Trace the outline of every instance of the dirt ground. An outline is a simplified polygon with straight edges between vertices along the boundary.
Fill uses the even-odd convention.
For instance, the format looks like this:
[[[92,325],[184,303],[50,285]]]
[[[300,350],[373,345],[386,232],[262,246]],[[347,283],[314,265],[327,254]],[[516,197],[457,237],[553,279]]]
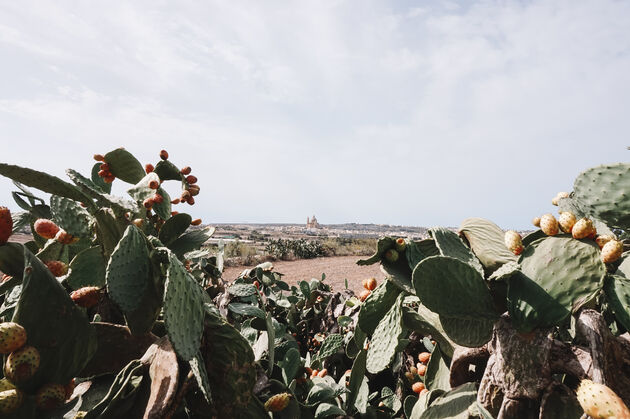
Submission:
[[[363,288],[361,284],[363,279],[373,277],[380,283],[385,277],[378,264],[367,266],[362,266],[356,265],[356,261],[362,258],[355,256],[343,256],[339,257],[328,257],[312,259],[304,259],[293,261],[279,261],[273,262],[275,272],[284,274],[283,280],[292,285],[297,285],[298,281],[303,280],[309,280],[313,278],[320,279],[322,272],[326,274],[325,282],[329,284],[335,289],[341,289],[345,288],[344,279],[348,279],[348,287],[353,290],[356,294],[360,293]],[[223,274],[224,280],[230,281],[238,277],[239,274],[248,267],[230,267],[226,268]]]

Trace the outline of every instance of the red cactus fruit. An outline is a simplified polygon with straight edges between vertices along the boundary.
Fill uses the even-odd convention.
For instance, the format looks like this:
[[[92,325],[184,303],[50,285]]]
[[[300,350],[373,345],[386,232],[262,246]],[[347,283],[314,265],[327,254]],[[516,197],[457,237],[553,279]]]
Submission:
[[[188,166],[185,167],[180,170],[180,172],[184,175],[189,175],[191,172],[191,168]]]
[[[199,218],[194,220],[191,223],[191,225],[196,226],[200,225],[202,222],[203,221]]]
[[[45,264],[55,277],[61,277],[67,274],[68,270],[68,265],[63,262],[59,261],[46,261]]]
[[[8,240],[12,233],[13,223],[10,211],[7,207],[0,207],[0,245],[5,244]]]
[[[38,350],[32,346],[24,346],[21,348],[11,353],[7,358],[4,368],[5,377],[15,384],[18,385],[31,378],[39,368],[40,362],[40,356]]]
[[[169,157],[169,155],[167,151],[165,150],[161,150],[159,155],[162,160],[167,160]]]
[[[197,183],[198,179],[194,176],[192,175],[190,175],[186,177],[186,182],[189,184],[193,184]]]
[[[36,395],[36,404],[39,409],[44,410],[52,410],[59,407],[64,403],[66,391],[63,385],[54,383],[48,383],[39,389]]]
[[[72,292],[70,296],[73,301],[80,307],[89,308],[93,307],[98,304],[100,296],[100,287],[83,287]]]
[[[98,154],[94,154],[93,158],[95,159],[93,160],[100,161],[104,161],[105,159],[103,155]]]
[[[147,174],[153,172],[155,168],[154,167],[152,164],[148,163],[145,166],[145,171]]]
[[[156,180],[151,180],[148,185],[150,189],[154,189],[154,190],[159,188],[159,182]]]

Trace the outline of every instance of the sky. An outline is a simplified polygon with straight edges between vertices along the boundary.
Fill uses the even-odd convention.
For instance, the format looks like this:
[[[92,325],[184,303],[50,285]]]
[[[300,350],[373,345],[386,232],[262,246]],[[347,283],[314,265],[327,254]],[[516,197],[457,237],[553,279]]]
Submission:
[[[191,166],[202,190],[193,207],[177,208],[210,223],[250,222],[301,223],[314,213],[322,224],[350,222],[423,226],[456,226],[467,217],[485,217],[505,228],[529,228],[532,217],[555,210],[550,201],[558,191],[571,191],[574,178],[583,170],[604,163],[629,161],[630,137],[630,0],[438,1],[325,0],[306,1],[185,1],[83,2],[53,1],[0,2],[0,162],[30,167],[64,178],[66,167],[89,173],[93,155],[123,146],[144,163],[157,163],[159,150],[166,149],[177,166]],[[16,188],[5,178],[0,178],[0,204],[17,209],[9,193]],[[114,189],[123,194],[127,186],[116,180]]]

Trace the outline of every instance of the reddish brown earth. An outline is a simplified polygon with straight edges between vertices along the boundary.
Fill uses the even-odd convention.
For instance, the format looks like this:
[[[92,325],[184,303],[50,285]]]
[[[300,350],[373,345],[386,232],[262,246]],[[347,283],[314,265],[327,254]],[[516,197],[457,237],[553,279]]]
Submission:
[[[332,286],[336,291],[345,288],[344,279],[348,279],[348,287],[358,294],[363,290],[361,283],[363,279],[373,277],[380,283],[386,276],[381,272],[378,264],[367,266],[362,266],[356,265],[356,261],[362,258],[357,256],[341,256],[339,257],[328,257],[312,259],[304,259],[293,261],[279,261],[273,262],[275,272],[284,274],[283,280],[292,285],[297,285],[298,281],[305,280],[309,280],[313,278],[320,279],[323,272],[326,274],[325,282]],[[250,268],[241,266],[239,267],[230,267],[226,268],[223,274],[224,280],[230,281],[238,277],[242,271]]]

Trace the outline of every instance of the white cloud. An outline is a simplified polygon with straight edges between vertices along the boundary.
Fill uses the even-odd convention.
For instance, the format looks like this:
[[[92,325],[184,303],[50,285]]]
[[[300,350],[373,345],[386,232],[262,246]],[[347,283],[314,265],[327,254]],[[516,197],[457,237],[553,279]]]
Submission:
[[[87,171],[91,154],[124,145],[144,161],[154,160],[159,149],[167,147],[175,162],[193,166],[204,189],[193,214],[217,221],[298,221],[314,211],[323,223],[349,221],[428,225],[454,225],[469,215],[486,216],[505,226],[525,227],[536,214],[550,210],[548,200],[559,190],[571,189],[572,180],[582,169],[600,163],[624,159],[630,100],[630,3],[613,1],[484,1],[471,3],[437,2],[405,7],[374,1],[348,1],[283,3],[237,2],[193,2],[175,5],[150,2],[91,4],[62,3],[0,4],[0,76],[5,85],[0,94],[0,140],[3,146],[3,161],[51,171],[60,176],[68,165]],[[9,199],[10,182],[0,179],[0,194]]]

